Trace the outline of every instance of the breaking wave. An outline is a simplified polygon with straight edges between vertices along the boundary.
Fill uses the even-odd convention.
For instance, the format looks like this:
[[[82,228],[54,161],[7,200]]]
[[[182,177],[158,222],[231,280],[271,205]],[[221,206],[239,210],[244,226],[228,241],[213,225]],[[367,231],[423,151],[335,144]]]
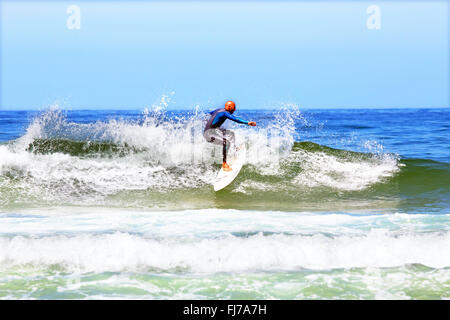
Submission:
[[[247,143],[247,163],[234,183],[219,194],[212,192],[211,183],[217,172],[221,158],[221,148],[205,142],[202,135],[205,114],[198,110],[178,116],[159,108],[144,111],[138,119],[112,119],[88,123],[78,123],[70,121],[62,110],[54,109],[49,110],[36,117],[20,139],[0,145],[0,207],[30,203],[111,204],[127,202],[128,206],[167,206],[178,199],[189,206],[202,202],[207,206],[213,202],[220,207],[233,207],[243,203],[260,208],[276,199],[294,207],[303,204],[310,209],[307,203],[334,201],[342,194],[360,199],[372,197],[377,200],[396,197],[404,191],[408,197],[443,187],[450,177],[449,164],[417,159],[400,159],[397,155],[378,151],[358,152],[336,149],[306,141],[295,141],[296,133],[295,120],[307,121],[296,108],[281,110],[273,115],[268,124],[253,129],[234,127],[238,143]],[[417,183],[417,179],[423,179],[426,175],[426,183]],[[411,190],[408,186],[414,186],[417,190]]]

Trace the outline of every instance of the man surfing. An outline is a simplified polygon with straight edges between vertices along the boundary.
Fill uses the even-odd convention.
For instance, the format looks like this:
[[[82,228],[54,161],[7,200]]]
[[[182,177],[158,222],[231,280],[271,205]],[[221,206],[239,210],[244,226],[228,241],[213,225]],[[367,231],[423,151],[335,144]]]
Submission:
[[[207,122],[204,131],[204,136],[207,142],[208,142],[220,145],[221,143],[223,146],[223,162],[222,167],[224,171],[230,171],[233,169],[226,163],[226,156],[228,151],[232,143],[234,146],[234,132],[223,128],[220,126],[228,119],[240,123],[246,124],[252,126],[256,126],[256,122],[251,121],[247,121],[232,115],[236,109],[234,101],[227,101],[224,108],[219,108],[214,110],[210,112],[211,116]]]

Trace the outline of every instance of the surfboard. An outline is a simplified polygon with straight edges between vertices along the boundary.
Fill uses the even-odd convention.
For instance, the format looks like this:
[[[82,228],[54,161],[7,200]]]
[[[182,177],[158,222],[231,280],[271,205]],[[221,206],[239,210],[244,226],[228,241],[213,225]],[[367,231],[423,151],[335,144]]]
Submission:
[[[233,169],[230,171],[225,171],[221,168],[215,179],[214,184],[213,182],[214,191],[219,191],[227,186],[236,178],[240,171],[246,160],[246,153],[245,144],[241,144],[238,150],[228,162],[229,166]]]

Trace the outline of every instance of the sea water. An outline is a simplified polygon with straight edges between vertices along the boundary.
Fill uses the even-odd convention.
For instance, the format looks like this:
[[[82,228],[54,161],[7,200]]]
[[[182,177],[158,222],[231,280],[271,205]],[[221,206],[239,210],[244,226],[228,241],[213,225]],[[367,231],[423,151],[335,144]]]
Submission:
[[[168,111],[160,107],[142,111],[86,110],[0,111],[0,298],[5,299],[393,299],[449,299],[450,292],[450,109],[368,109],[304,110],[292,104],[269,111],[237,109],[236,115],[257,122],[257,128],[228,123],[228,128],[235,131],[237,140],[247,144],[247,163],[233,183],[221,192],[214,193],[211,183],[220,168],[221,148],[203,141],[202,130],[208,109],[194,108],[183,111]]]

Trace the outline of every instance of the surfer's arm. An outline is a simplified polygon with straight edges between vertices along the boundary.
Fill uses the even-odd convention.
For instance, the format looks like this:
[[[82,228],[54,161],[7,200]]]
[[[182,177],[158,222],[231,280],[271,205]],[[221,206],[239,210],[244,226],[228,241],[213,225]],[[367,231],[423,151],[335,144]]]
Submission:
[[[227,118],[233,121],[238,123],[249,124],[249,121],[244,120],[240,118],[234,116],[229,113],[227,113],[225,114]]]

